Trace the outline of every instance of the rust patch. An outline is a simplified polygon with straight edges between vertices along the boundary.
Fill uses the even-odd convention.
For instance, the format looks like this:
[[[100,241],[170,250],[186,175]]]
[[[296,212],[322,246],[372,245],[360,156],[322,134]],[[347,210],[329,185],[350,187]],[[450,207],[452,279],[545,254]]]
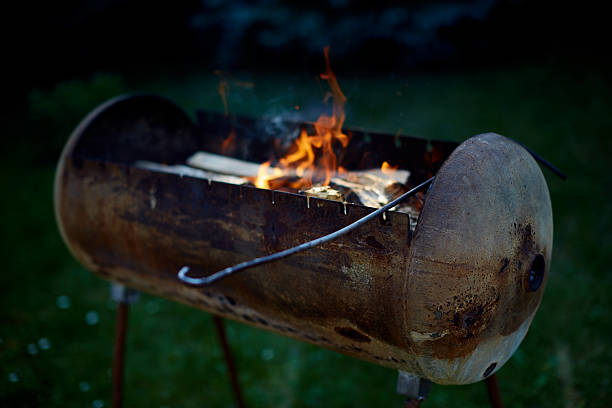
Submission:
[[[453,320],[453,324],[457,327],[463,328],[467,331],[466,338],[472,337],[472,333],[470,333],[470,329],[479,321],[483,314],[483,307],[479,305],[466,311],[461,314],[455,313]]]
[[[444,359],[461,357],[473,350],[481,340],[481,336],[498,312],[500,298],[499,294],[489,300],[479,299],[477,295],[456,296],[438,305],[432,310],[435,321],[439,323],[431,327],[431,339],[435,341],[423,346],[431,348],[431,352],[435,357]]]
[[[531,224],[527,223],[528,224],[524,225],[519,224],[516,229],[517,238],[520,239],[519,251],[516,258],[523,259],[529,259],[533,251],[535,244],[535,235]]]

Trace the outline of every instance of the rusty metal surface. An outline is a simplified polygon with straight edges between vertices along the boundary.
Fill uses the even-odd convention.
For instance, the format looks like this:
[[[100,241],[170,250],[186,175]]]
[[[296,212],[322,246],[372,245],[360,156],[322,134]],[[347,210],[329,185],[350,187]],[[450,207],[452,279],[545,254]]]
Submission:
[[[439,383],[474,382],[489,376],[501,367],[519,345],[541,300],[548,274],[552,247],[552,210],[546,182],[534,159],[521,147],[504,137],[491,133],[473,137],[461,145],[442,166],[427,196],[411,247],[408,272],[405,277],[404,328],[411,348],[417,356],[421,374],[427,378],[436,377]],[[543,259],[540,285],[530,285],[531,270]]]
[[[267,265],[204,290],[186,287],[176,279],[176,271],[186,262],[196,271],[213,272],[233,263],[283,249],[332,231],[361,217],[372,209],[347,204],[345,216],[343,203],[310,198],[309,209],[305,197],[246,187],[236,189],[229,185],[167,174],[153,174],[144,170],[105,162],[79,161],[78,165],[67,158],[60,187],[64,192],[58,206],[67,242],[73,253],[88,269],[129,286],[195,306],[235,319],[374,361],[383,361],[395,366],[406,364],[407,353],[393,346],[399,332],[387,323],[396,310],[398,295],[390,296],[398,286],[400,275],[396,272],[405,270],[409,236],[409,222],[407,214],[393,213],[335,241],[274,264]]]
[[[524,270],[534,254],[542,249],[548,270],[552,232],[544,223],[550,220],[550,204],[545,183],[532,158],[501,137],[483,142],[467,142],[446,161],[426,201],[412,246],[408,215],[395,212],[325,245],[232,278],[205,289],[186,287],[176,280],[176,272],[184,264],[207,274],[244,260],[282,250],[339,229],[370,212],[370,208],[290,194],[147,171],[130,166],[129,160],[151,159],[139,155],[156,154],[155,149],[144,149],[132,140],[148,130],[156,119],[156,110],[165,110],[163,101],[146,100],[121,102],[114,114],[106,117],[103,110],[73,133],[57,169],[55,196],[56,216],[65,241],[77,260],[95,273],[125,285],[372,362],[417,374],[435,382],[460,384],[484,378],[479,370],[477,379],[465,375],[464,368],[476,361],[495,359],[500,367],[503,363],[491,339],[507,338],[526,330],[544,289],[525,294]],[[179,133],[188,143],[198,144],[200,136],[177,111],[168,128],[156,131],[156,141]],[[124,157],[117,161],[107,158],[120,148],[88,143],[90,133],[102,140],[105,131],[111,145],[114,132],[124,135]],[[504,212],[499,217],[481,218],[476,212],[494,208]],[[465,174],[474,187],[482,175],[481,187],[460,188]],[[130,117],[133,102],[139,106],[140,117]],[[509,219],[518,224],[509,231],[504,222]],[[178,160],[166,151],[168,163]],[[488,142],[493,153],[480,146]],[[488,348],[473,354],[484,343]],[[484,164],[492,154],[494,163]],[[423,336],[438,340],[423,342]],[[454,195],[462,199],[453,203]]]

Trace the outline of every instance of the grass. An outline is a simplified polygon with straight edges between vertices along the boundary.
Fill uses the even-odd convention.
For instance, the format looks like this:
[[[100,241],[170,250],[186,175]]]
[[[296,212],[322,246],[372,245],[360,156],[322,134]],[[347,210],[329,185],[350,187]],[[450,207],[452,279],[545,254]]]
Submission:
[[[552,196],[555,230],[551,274],[542,305],[523,344],[498,375],[507,407],[608,407],[612,401],[612,303],[611,296],[612,212],[609,161],[612,156],[612,85],[609,76],[597,69],[541,65],[476,72],[392,77],[338,78],[348,98],[346,124],[431,138],[462,140],[480,132],[493,131],[521,140],[570,175],[565,183],[544,170]],[[54,220],[52,201],[54,164],[69,133],[83,115],[105,99],[128,90],[156,91],[173,99],[192,113],[196,108],[223,110],[217,91],[218,78],[211,74],[171,71],[162,76],[123,77],[116,74],[98,74],[89,79],[59,83],[54,88],[31,91],[28,115],[10,120],[5,131],[16,136],[2,156],[1,184],[4,188],[1,256],[6,269],[0,276],[0,407],[56,406],[60,407],[110,406],[110,373],[115,306],[109,299],[108,284],[89,273],[73,260],[59,237]],[[126,378],[126,406],[135,407],[233,406],[221,351],[214,335],[211,317],[205,313],[144,294],[130,313]],[[227,333],[235,354],[246,401],[250,407],[371,406],[402,406],[401,398],[395,394],[395,373],[390,370],[230,321]],[[295,105],[307,119],[315,119],[323,92],[312,75],[235,75],[254,84],[250,89],[230,84],[229,101],[231,112],[257,116],[296,114]],[[426,406],[486,407],[487,399],[484,384],[450,387],[434,386]]]

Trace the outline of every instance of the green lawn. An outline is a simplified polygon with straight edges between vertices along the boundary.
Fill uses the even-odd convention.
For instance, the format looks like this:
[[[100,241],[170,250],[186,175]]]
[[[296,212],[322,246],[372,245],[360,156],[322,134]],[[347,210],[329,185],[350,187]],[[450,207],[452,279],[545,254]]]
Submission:
[[[543,303],[522,346],[498,374],[504,399],[508,407],[608,407],[612,402],[612,270],[612,218],[610,162],[612,158],[612,80],[599,70],[542,65],[478,72],[397,77],[338,77],[348,99],[346,124],[425,137],[460,141],[478,133],[492,131],[519,139],[570,175],[565,183],[544,169],[552,197],[555,226],[554,247],[551,274]],[[13,407],[47,406],[98,407],[110,405],[110,372],[115,305],[109,299],[108,283],[93,276],[73,260],[57,233],[52,206],[54,164],[71,129],[85,113],[109,97],[128,90],[154,91],[173,99],[192,113],[196,108],[223,110],[214,74],[170,70],[161,76],[99,74],[85,80],[59,83],[56,87],[31,92],[29,114],[11,119],[5,126],[6,134],[17,135],[2,155],[2,256],[5,271],[0,276],[0,406]],[[233,405],[222,356],[209,314],[144,294],[130,312],[126,378],[126,407],[228,407]],[[395,394],[396,372],[236,323],[229,322],[228,334],[235,356],[248,407],[292,406],[402,406],[402,399]],[[229,99],[231,112],[258,116],[291,112],[297,104],[311,120],[323,94],[313,75],[234,75],[238,79],[253,82],[253,88],[230,86]],[[488,404],[484,384],[452,387],[434,386],[427,407],[476,407]]]

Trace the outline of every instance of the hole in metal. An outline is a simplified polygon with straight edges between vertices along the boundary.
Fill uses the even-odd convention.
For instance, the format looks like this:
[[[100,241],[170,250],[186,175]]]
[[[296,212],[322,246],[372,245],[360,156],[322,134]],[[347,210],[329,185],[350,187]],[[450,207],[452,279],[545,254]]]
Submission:
[[[542,284],[545,272],[545,264],[544,257],[539,253],[535,258],[532,264],[528,274],[528,286],[530,291],[536,291]]]
[[[484,378],[488,377],[494,370],[496,368],[497,364],[497,362],[494,362],[486,369],[483,375]]]

